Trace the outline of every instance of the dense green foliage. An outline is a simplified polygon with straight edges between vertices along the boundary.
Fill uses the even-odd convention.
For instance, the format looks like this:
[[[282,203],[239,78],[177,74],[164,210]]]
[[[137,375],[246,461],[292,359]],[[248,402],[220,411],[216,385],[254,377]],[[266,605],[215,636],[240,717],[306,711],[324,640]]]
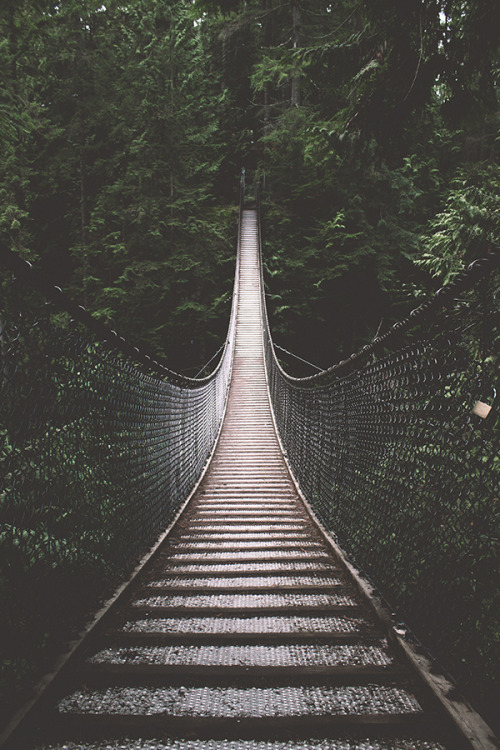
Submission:
[[[375,3],[302,3],[297,45],[293,43],[293,17],[276,19],[274,41],[263,50],[263,62],[254,69],[252,82],[263,103],[260,121],[263,151],[259,161],[268,183],[268,262],[275,299],[274,331],[293,349],[300,340],[303,354],[324,367],[368,340],[415,304],[414,299],[429,288],[435,275],[439,285],[485,248],[477,241],[500,237],[498,206],[499,175],[495,151],[498,126],[498,38],[490,29],[500,21],[498,6],[490,2],[399,2],[380,0]],[[293,75],[300,75],[301,102],[294,100]],[[275,14],[291,13],[287,6],[277,6]]]
[[[265,177],[267,265],[277,339],[323,366],[374,336],[411,305],[435,275],[443,282],[481,247],[478,239],[500,237],[497,206],[500,183],[495,151],[498,126],[498,29],[500,9],[492,0],[450,0],[300,2],[199,0],[193,4],[161,0],[63,0],[7,0],[0,11],[2,89],[1,102],[0,229],[14,247],[40,263],[48,275],[106,321],[177,366],[192,372],[216,349],[224,334],[231,282],[238,176],[242,165]]]
[[[235,210],[214,200],[214,185],[224,150],[218,133],[225,100],[216,72],[211,71],[205,37],[198,32],[189,9],[182,2],[169,6],[160,2],[107,3],[70,1],[59,4],[13,2],[0,11],[3,36],[1,68],[3,72],[1,148],[6,155],[1,168],[1,228],[15,248],[38,261],[50,279],[69,290],[76,299],[130,338],[186,368],[198,368],[219,346],[224,335],[233,270]],[[238,194],[233,189],[232,205]]]

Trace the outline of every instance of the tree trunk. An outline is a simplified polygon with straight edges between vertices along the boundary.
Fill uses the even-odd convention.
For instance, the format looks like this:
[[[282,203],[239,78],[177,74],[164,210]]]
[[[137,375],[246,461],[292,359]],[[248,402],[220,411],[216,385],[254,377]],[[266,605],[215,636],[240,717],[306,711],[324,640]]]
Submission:
[[[269,15],[271,11],[271,0],[265,0],[264,8],[265,12],[263,24],[263,46],[265,50],[270,46],[271,40],[271,24],[269,19]],[[270,120],[270,84],[267,80],[264,85],[264,136],[269,128]]]
[[[301,9],[299,0],[292,0],[292,35],[293,49],[296,50],[300,47],[300,31]],[[296,69],[292,74],[291,89],[291,106],[300,106],[301,100],[300,81],[300,77]]]
[[[79,166],[80,196],[80,244],[82,256],[83,296],[83,306],[87,308],[87,293],[88,263],[87,250],[88,246],[87,237],[87,195],[85,147],[85,122],[83,112],[80,105],[78,117]]]

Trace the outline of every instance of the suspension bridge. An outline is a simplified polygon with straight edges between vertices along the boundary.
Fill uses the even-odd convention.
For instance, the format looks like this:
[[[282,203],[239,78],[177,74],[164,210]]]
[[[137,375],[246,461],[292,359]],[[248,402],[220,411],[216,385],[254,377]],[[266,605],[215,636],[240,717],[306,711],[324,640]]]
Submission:
[[[10,557],[10,576],[2,584],[5,597],[4,623],[14,649],[16,627],[34,644],[28,660],[39,645],[32,616],[47,631],[70,610],[90,600],[101,578],[116,582],[141,556],[141,561],[41,682],[38,691],[7,721],[0,747],[30,750],[487,750],[500,747],[490,728],[424,652],[413,630],[445,665],[466,665],[463,682],[485,679],[487,640],[495,603],[493,585],[498,401],[495,389],[494,341],[498,341],[498,314],[493,303],[499,254],[496,248],[415,313],[348,360],[309,378],[288,377],[276,358],[265,310],[258,209],[242,208],[232,312],[224,353],[211,376],[198,379],[182,378],[139,352],[78,308],[65,303],[76,324],[62,331],[41,317],[2,322],[2,401],[0,426],[2,547]],[[4,251],[3,255],[21,281],[31,281],[43,298],[61,306],[61,292],[33,276],[33,270]],[[357,572],[350,558],[377,584],[377,589]],[[389,612],[380,590],[397,613]]]

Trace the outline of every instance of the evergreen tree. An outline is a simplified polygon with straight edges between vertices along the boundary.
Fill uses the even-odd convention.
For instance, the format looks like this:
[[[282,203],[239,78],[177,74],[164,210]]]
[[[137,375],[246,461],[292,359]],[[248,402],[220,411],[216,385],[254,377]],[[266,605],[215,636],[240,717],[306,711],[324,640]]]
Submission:
[[[478,32],[486,17],[484,3],[449,4],[416,0],[403,4],[389,0],[379,0],[375,3],[338,3],[334,7],[315,2],[301,3],[301,47],[287,48],[286,33],[265,50],[253,73],[254,90],[269,102],[269,86],[274,87],[274,116],[267,120],[261,164],[268,188],[268,222],[270,286],[276,297],[274,327],[290,347],[298,340],[304,343],[303,355],[314,361],[314,352],[322,349],[326,364],[366,342],[414,304],[406,291],[423,283],[415,266],[430,223],[446,200],[448,186],[464,157],[470,158],[472,129],[460,130],[470,119],[466,111],[451,117],[458,89],[482,101],[481,153],[493,158],[494,133],[498,125],[494,72],[497,68],[498,40],[488,33],[482,50]],[[301,74],[301,106],[291,107],[282,91],[290,82],[291,58]],[[461,69],[460,52],[468,58]]]
[[[69,0],[63,4],[39,3],[35,14],[26,4],[10,3],[2,13],[5,90],[2,111],[8,113],[0,133],[6,154],[0,186],[3,193],[2,222],[16,248],[26,247],[27,256],[39,261],[45,273],[98,315],[159,356],[167,356],[174,366],[199,368],[219,344],[227,323],[234,246],[234,212],[217,205],[213,186],[218,177],[224,149],[218,134],[222,100],[219,72],[208,62],[207,30],[182,2],[166,5],[159,1],[102,4],[93,0]]]

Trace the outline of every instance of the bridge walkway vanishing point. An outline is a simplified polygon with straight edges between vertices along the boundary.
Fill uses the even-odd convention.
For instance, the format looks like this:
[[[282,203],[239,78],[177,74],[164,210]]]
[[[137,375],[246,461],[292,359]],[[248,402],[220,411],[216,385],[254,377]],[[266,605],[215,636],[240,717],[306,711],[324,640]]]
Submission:
[[[85,647],[84,653],[37,720],[25,747],[41,750],[307,750],[453,750],[469,746],[449,723],[437,702],[391,643],[386,630],[319,526],[314,522],[290,475],[277,438],[269,402],[263,355],[257,216],[254,210],[243,211],[235,358],[225,420],[213,458],[197,490],[163,544]]]

